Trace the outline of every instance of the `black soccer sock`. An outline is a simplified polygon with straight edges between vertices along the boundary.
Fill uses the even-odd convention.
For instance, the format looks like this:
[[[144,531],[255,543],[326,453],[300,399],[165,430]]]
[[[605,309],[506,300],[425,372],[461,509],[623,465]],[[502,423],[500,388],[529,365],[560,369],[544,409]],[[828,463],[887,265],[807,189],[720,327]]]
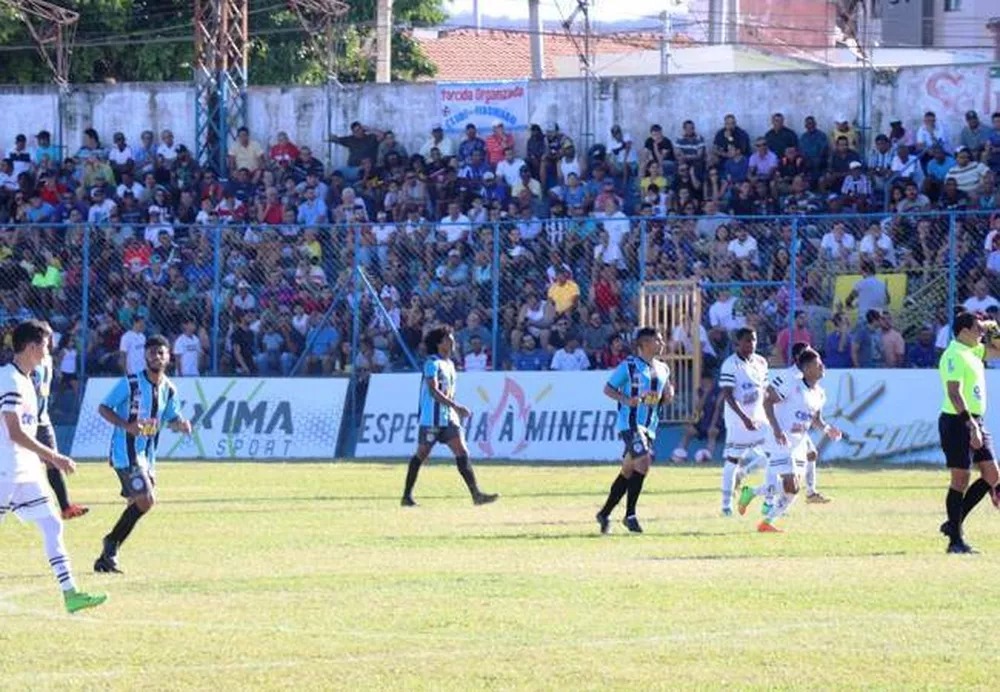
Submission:
[[[962,512],[963,521],[978,504],[990,491],[991,487],[984,479],[980,478],[969,487],[964,496]]]
[[[466,484],[472,496],[476,498],[480,493],[475,475],[470,463],[468,456],[463,454],[456,457],[456,465],[459,472]]]
[[[952,542],[954,542],[962,540],[963,504],[963,493],[952,488],[949,488],[946,499],[946,509],[950,525]]]
[[[406,477],[403,498],[410,498],[418,476],[422,461],[418,456],[415,455],[410,459]]]
[[[614,481],[611,486],[607,500],[605,504],[600,511],[601,515],[607,517],[614,509],[625,495],[629,486],[629,480],[624,475],[619,474]]]
[[[636,515],[636,506],[644,484],[645,475],[635,471],[630,478],[628,487],[626,505],[626,517]]]
[[[65,511],[69,506],[68,494],[64,478],[62,473],[59,469],[52,467],[47,467],[47,478],[59,505],[61,511]]]
[[[120,518],[108,536],[113,541],[116,546],[122,545],[128,537],[144,513],[134,504],[130,504],[123,512]]]

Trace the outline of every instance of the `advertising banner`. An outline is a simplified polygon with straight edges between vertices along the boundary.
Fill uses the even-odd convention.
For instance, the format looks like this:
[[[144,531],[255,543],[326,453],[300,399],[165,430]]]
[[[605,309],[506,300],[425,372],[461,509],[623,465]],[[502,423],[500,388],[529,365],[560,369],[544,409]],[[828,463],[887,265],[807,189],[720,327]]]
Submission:
[[[490,133],[494,121],[501,120],[508,131],[526,129],[528,125],[528,104],[527,99],[528,81],[484,82],[450,82],[437,84],[438,113],[444,130],[451,133],[463,132],[468,124],[474,124],[482,135]]]
[[[348,380],[341,378],[308,379],[254,378],[179,378],[171,380],[177,388],[183,415],[193,423],[194,431],[190,436],[177,435],[164,428],[159,439],[158,459],[244,459],[267,460],[303,459],[332,459],[335,454],[344,408]],[[87,385],[73,442],[72,455],[82,458],[107,458],[113,428],[98,414],[98,406],[120,378],[90,378]]]
[[[466,438],[472,458],[559,461],[569,462],[618,459],[623,448],[615,433],[616,405],[601,393],[609,373],[600,371],[580,372],[492,372],[458,373],[457,400],[472,410],[472,414],[465,424]],[[355,455],[370,458],[409,457],[415,450],[419,426],[417,404],[420,374],[384,374],[371,377]],[[439,444],[434,451],[435,456],[446,457],[451,455],[445,446]]]

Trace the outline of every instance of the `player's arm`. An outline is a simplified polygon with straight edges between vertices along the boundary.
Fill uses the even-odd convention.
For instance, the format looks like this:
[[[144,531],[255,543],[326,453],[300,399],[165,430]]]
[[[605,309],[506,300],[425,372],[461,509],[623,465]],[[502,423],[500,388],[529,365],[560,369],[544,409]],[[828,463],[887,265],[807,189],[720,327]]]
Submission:
[[[471,413],[469,409],[460,404],[452,398],[442,392],[437,383],[436,377],[432,376],[426,376],[427,383],[430,396],[436,401],[456,411],[462,417],[467,417]]]
[[[815,414],[812,425],[815,428],[821,429],[826,436],[835,441],[840,439],[842,436],[842,431],[835,426],[828,424],[823,417],[821,411],[819,411]]]
[[[721,395],[720,399],[724,405],[730,407],[740,419],[747,429],[753,430],[755,424],[744,412],[735,400],[735,389],[733,385],[721,383]]]
[[[767,388],[763,404],[765,415],[772,430],[775,438],[779,443],[783,444],[786,439],[784,431],[782,431],[780,425],[777,420],[774,406],[780,402],[783,398],[777,389],[772,385]]]
[[[168,426],[173,432],[181,434],[190,434],[192,431],[192,424],[182,416],[177,400],[176,392],[172,392],[168,397],[164,410],[164,414],[163,418],[167,422]]]
[[[7,427],[9,438],[16,445],[37,454],[41,459],[50,463],[66,473],[74,473],[76,466],[72,459],[39,442],[33,437],[27,434],[21,426],[19,414],[15,411],[5,408],[2,413],[4,422]]]
[[[634,407],[638,405],[639,401],[638,397],[630,397],[625,394],[624,390],[630,379],[627,364],[623,362],[618,365],[612,373],[605,385],[603,390],[603,394],[620,405],[628,407]]]
[[[127,378],[121,378],[118,383],[108,394],[98,408],[99,415],[113,426],[124,430],[135,437],[140,434],[139,425],[137,421],[130,422],[116,412],[128,399],[130,395],[130,386]]]

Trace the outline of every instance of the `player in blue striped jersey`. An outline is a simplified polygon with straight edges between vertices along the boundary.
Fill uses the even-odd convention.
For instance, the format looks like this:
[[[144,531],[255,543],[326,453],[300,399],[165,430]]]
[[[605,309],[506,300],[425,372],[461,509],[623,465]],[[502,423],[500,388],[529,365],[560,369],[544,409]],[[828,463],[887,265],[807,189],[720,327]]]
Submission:
[[[37,396],[39,413],[36,439],[45,446],[58,451],[55,433],[51,420],[49,410],[53,376],[53,361],[51,355],[52,345],[50,336],[50,353],[46,355],[41,364],[32,371],[31,378]],[[62,519],[67,520],[83,516],[90,510],[86,507],[70,502],[65,480],[62,471],[50,463],[46,463],[47,478],[60,508]]]
[[[461,423],[472,412],[455,400],[456,384],[456,373],[454,363],[451,358],[455,345],[454,333],[450,327],[442,327],[429,332],[424,340],[429,356],[422,371],[418,408],[419,425],[417,450],[409,463],[401,505],[407,507],[416,506],[412,492],[421,466],[437,443],[446,444],[454,454],[457,467],[471,494],[474,503],[478,505],[493,503],[498,495],[480,492],[470,461]]]
[[[614,370],[604,388],[604,393],[618,404],[617,431],[624,444],[624,453],[620,472],[611,487],[606,503],[596,516],[602,534],[607,534],[611,531],[610,514],[626,494],[626,515],[623,523],[630,532],[643,533],[636,516],[636,505],[653,458],[653,444],[659,422],[659,410],[661,405],[670,401],[673,397],[669,368],[657,358],[665,343],[657,329],[646,327],[637,332],[633,353]]]
[[[169,342],[161,336],[157,335],[148,339],[145,345],[145,369],[121,379],[99,406],[99,414],[114,427],[108,461],[114,469],[121,485],[121,495],[127,499],[128,504],[112,531],[104,538],[102,555],[95,561],[94,569],[98,572],[120,573],[117,556],[118,551],[141,517],[151,510],[155,502],[154,494],[156,453],[161,425],[165,423],[176,433],[191,434],[191,423],[182,417],[176,389],[164,373],[170,359]]]

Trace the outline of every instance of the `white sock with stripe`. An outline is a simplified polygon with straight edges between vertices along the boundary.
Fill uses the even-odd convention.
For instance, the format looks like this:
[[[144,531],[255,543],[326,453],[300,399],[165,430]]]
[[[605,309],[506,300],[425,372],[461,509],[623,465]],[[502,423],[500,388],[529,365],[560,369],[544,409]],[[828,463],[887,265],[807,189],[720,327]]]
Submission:
[[[776,495],[766,516],[768,523],[772,523],[785,514],[794,502],[797,494],[782,492],[778,492]]]
[[[812,495],[816,493],[816,461],[807,461],[805,468],[805,478],[808,494]]]
[[[43,535],[45,551],[51,567],[60,587],[64,592],[76,590],[76,585],[72,575],[70,561],[66,551],[63,539],[63,523],[54,516],[48,516],[35,521]]]
[[[722,497],[722,510],[732,510],[736,476],[738,468],[738,463],[734,463],[726,459],[723,463],[721,487]]]

